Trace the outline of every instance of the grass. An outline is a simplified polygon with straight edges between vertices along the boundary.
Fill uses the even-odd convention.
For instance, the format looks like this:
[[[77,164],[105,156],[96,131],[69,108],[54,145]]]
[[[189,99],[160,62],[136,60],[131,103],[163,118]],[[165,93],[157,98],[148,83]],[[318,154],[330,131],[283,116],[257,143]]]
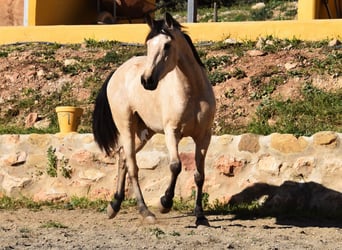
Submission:
[[[302,94],[303,98],[298,100],[282,100],[281,98],[271,99],[266,99],[259,105],[253,121],[248,126],[248,130],[253,133],[266,135],[274,132],[283,133],[290,133],[297,136],[304,135],[309,136],[316,132],[328,130],[337,131],[342,131],[342,89],[332,93],[325,92],[314,87],[310,84],[305,84],[302,90]],[[275,124],[269,124],[270,119],[275,120]]]
[[[207,215],[233,215],[237,218],[242,219],[251,219],[269,217],[276,217],[296,219],[320,219],[337,220],[342,219],[342,215],[341,211],[332,212],[328,211],[309,209],[304,209],[293,207],[277,207],[273,208],[265,207],[257,201],[252,201],[248,203],[242,203],[232,204],[220,202],[219,200],[215,200],[209,203],[209,194],[204,193],[202,203],[204,210]],[[99,199],[95,200],[91,200],[85,197],[71,197],[69,201],[63,202],[52,202],[46,201],[36,202],[29,198],[23,196],[20,198],[13,198],[6,196],[2,196],[0,199],[0,210],[16,210],[24,208],[36,211],[41,210],[45,208],[73,210],[76,209],[83,209],[96,211],[101,213],[105,212],[109,201]],[[172,210],[191,215],[194,210],[194,193],[186,199],[175,196]],[[137,201],[131,198],[124,201],[121,206],[122,210],[128,209],[132,207],[137,207]],[[40,226],[46,228],[65,228],[65,226],[58,222],[50,220]],[[150,229],[151,234],[158,238],[165,234],[160,228],[156,227]],[[179,236],[179,232],[173,232],[172,236]]]

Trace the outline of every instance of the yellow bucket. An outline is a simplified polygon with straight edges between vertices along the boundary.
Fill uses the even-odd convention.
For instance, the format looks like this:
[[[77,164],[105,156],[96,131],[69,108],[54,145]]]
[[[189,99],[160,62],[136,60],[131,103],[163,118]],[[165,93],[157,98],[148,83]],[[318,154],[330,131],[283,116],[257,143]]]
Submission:
[[[80,124],[80,119],[84,109],[80,108],[71,106],[59,106],[61,107],[56,107],[56,111],[60,130],[60,133],[64,134],[65,133],[76,132],[79,124]]]

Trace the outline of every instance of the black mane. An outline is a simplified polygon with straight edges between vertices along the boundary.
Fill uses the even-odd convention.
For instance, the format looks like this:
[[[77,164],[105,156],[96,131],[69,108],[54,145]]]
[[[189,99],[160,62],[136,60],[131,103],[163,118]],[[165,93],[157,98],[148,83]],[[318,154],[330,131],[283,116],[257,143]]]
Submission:
[[[153,26],[147,36],[145,40],[145,42],[160,34],[164,34],[171,37],[173,40],[173,36],[171,33],[169,29],[165,24],[164,20],[154,20],[153,22]],[[179,23],[175,21],[174,25],[173,23],[173,28],[175,28],[179,29],[182,33],[185,39],[188,43],[198,64],[202,67],[205,67],[201,60],[195,47],[189,35],[187,34],[182,30],[183,26]]]

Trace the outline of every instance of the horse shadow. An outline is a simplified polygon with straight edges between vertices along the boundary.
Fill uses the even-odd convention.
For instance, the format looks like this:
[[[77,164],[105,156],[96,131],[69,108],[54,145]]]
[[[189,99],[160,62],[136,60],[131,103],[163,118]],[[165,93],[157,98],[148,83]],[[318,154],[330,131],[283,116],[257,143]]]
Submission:
[[[311,182],[302,183],[291,181],[285,181],[282,185],[278,186],[272,185],[265,183],[257,183],[232,196],[226,207],[230,208],[228,213],[234,215],[233,219],[253,219],[269,217],[276,217],[276,224],[283,225],[288,225],[302,227],[335,227],[342,228],[342,193],[325,187],[319,183]],[[212,214],[219,212],[214,209],[208,212]]]

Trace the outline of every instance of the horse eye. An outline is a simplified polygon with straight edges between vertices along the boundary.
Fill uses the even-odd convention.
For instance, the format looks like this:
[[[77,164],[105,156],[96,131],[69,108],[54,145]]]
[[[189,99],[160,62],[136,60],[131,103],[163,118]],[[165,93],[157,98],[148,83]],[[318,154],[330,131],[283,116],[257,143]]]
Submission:
[[[164,50],[167,51],[171,48],[171,45],[168,43],[167,42],[164,46]]]

